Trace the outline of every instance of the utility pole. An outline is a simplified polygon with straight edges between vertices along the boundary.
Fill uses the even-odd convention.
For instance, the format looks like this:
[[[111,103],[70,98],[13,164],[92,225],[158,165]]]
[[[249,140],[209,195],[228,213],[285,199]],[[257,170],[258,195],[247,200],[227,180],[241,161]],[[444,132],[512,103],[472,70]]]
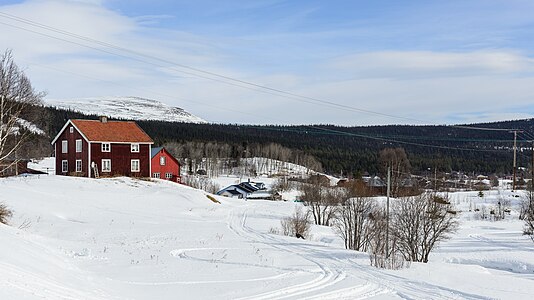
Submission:
[[[534,140],[532,140],[532,149],[531,147],[532,153],[531,170],[531,174],[530,189],[529,210],[532,209],[532,205],[534,189]]]
[[[513,148],[514,152],[513,157],[513,176],[512,191],[515,191],[516,183],[516,171],[517,163],[516,165],[517,159],[516,160],[517,144],[517,133],[520,132],[520,133],[524,131],[521,130],[512,130],[514,131],[509,131],[514,133],[514,144]]]
[[[437,192],[437,167],[435,166],[434,182],[434,191]]]
[[[389,209],[390,193],[391,181],[391,177],[390,175],[391,171],[390,166],[388,166],[387,173],[387,194],[386,213],[386,250],[386,260],[389,256]]]
[[[513,163],[513,187],[512,191],[515,191],[516,177],[516,151],[517,147],[516,146],[517,135],[517,131],[514,131],[514,145],[513,150],[514,148]]]

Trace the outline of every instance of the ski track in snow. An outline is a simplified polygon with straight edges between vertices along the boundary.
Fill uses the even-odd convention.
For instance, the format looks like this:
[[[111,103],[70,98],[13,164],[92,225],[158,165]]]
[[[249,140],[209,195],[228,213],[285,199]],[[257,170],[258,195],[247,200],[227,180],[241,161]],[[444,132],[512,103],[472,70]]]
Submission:
[[[319,275],[310,281],[250,296],[239,298],[239,300],[260,299],[361,299],[365,299],[388,293],[403,299],[492,299],[484,296],[467,293],[447,287],[409,279],[399,276],[368,266],[364,266],[350,258],[343,260],[327,252],[336,249],[319,249],[320,245],[306,244],[295,244],[279,239],[275,236],[257,231],[246,225],[248,209],[236,208],[229,214],[228,227],[239,236],[256,243],[259,242],[271,247],[294,254],[316,265],[319,269]],[[355,279],[365,283],[356,285],[350,283],[348,288],[334,288],[347,279]],[[350,278],[343,269],[352,268],[358,269],[358,277]],[[317,260],[311,257],[319,257]]]
[[[458,236],[436,252],[436,260],[430,264],[413,263],[411,268],[397,271],[378,269],[368,265],[367,254],[343,249],[340,243],[321,243],[328,234],[325,227],[313,226],[315,238],[304,240],[268,233],[267,229],[298,204],[261,201],[240,202],[221,198],[222,205],[206,204],[205,193],[179,186],[140,182],[121,178],[95,181],[57,177],[32,177],[36,179],[4,179],[0,181],[7,203],[19,214],[23,213],[33,220],[43,215],[43,221],[21,236],[15,235],[24,231],[6,230],[6,241],[29,253],[21,253],[4,246],[7,259],[0,259],[0,300],[23,299],[95,300],[106,299],[173,299],[177,298],[214,299],[376,299],[528,299],[532,294],[532,246],[506,222],[489,224],[475,221],[463,227]],[[92,189],[111,194],[115,201],[83,201],[69,198]],[[196,234],[188,228],[189,222],[209,223]],[[153,253],[162,254],[161,264],[150,262],[146,256]],[[272,260],[262,259],[248,253],[251,247]],[[124,254],[142,262],[132,266],[123,258]],[[98,254],[97,248],[112,245],[106,254]],[[53,268],[68,269],[71,264],[73,269],[56,274]],[[65,185],[68,193],[56,193],[56,189]],[[22,256],[35,258],[26,265]],[[18,215],[15,223],[20,223],[26,216]],[[84,197],[93,199],[93,191]],[[516,253],[511,258],[506,257],[508,252]],[[97,255],[110,259],[102,262]],[[66,230],[67,236],[57,239]],[[213,272],[218,266],[220,273]]]
[[[229,214],[228,227],[239,236],[255,242],[260,242],[270,247],[289,252],[298,256],[316,265],[319,269],[319,275],[315,278],[309,281],[295,285],[246,297],[240,298],[240,300],[255,299],[273,299],[302,298],[304,294],[308,294],[314,292],[319,291],[343,281],[347,276],[345,272],[339,267],[332,268],[328,265],[318,260],[302,254],[303,250],[300,245],[296,246],[290,243],[277,239],[273,236],[256,231],[246,225],[247,215],[247,210],[241,211],[234,210]],[[366,294],[367,296],[387,292],[377,286],[365,284],[360,286],[352,287],[348,289],[325,293],[325,297],[329,295],[339,299],[339,297],[349,297],[354,300],[356,296]],[[318,299],[322,299],[320,294]]]
[[[26,294],[36,296],[40,298],[47,299],[77,300],[81,299],[90,300],[99,300],[114,299],[101,290],[93,290],[93,292],[97,292],[98,295],[89,295],[79,290],[67,287],[58,283],[51,279],[46,279],[41,276],[33,274],[25,270],[19,268],[11,264],[0,263],[0,269],[3,271],[3,275],[8,279],[0,281],[2,285],[23,291]]]

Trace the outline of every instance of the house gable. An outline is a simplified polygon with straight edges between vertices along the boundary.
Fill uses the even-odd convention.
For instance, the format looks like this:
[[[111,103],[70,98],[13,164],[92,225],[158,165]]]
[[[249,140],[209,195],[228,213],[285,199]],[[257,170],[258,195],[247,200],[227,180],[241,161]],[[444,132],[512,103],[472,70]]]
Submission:
[[[86,142],[90,142],[88,139],[78,127],[77,128],[75,124],[73,124],[71,120],[70,121],[69,119],[56,136],[52,141],[51,143],[52,145],[55,144],[58,139],[62,134],[68,127],[69,125],[73,126],[73,128],[77,130],[80,135],[84,138]]]
[[[152,177],[164,179],[168,179],[172,181],[180,183],[181,182],[180,171],[180,165],[177,159],[170,154],[165,148],[161,147],[156,148],[152,149],[151,158]],[[166,161],[164,165],[161,165],[160,161],[161,157],[165,157]],[[168,173],[172,174],[172,177],[167,177]]]
[[[55,150],[56,164],[56,175],[62,175],[88,176],[90,172],[89,155],[89,149],[91,144],[87,141],[86,137],[71,123],[67,122],[60,133],[56,136],[52,144],[53,144]],[[77,164],[76,161],[81,161],[81,168],[76,168]],[[66,161],[65,166],[61,162]],[[73,129],[71,133],[69,127]]]

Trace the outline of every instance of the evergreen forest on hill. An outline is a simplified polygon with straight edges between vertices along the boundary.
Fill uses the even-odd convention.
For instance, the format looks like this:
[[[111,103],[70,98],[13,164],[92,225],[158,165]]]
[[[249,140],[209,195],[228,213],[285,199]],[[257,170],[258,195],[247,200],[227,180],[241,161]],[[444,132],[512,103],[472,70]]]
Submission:
[[[297,152],[315,157],[320,162],[324,173],[357,176],[366,173],[379,174],[378,152],[383,149],[400,147],[404,148],[408,156],[413,174],[421,174],[436,169],[440,172],[461,171],[470,173],[499,174],[503,175],[512,173],[513,150],[513,134],[506,130],[499,131],[489,130],[474,130],[467,127],[480,127],[498,129],[520,129],[526,132],[518,134],[518,167],[528,167],[531,162],[531,148],[534,130],[534,119],[519,120],[457,126],[426,126],[404,125],[370,126],[346,127],[330,125],[312,125],[304,126],[213,124],[199,124],[153,121],[136,121],[154,140],[156,145],[166,145],[170,143],[184,143],[188,142],[224,144],[232,148],[232,155],[238,157],[253,156],[257,154],[250,150],[254,146],[274,143]],[[54,137],[68,119],[75,118],[97,119],[97,116],[90,116],[75,112],[46,107],[46,114],[49,120],[47,129],[50,136]]]

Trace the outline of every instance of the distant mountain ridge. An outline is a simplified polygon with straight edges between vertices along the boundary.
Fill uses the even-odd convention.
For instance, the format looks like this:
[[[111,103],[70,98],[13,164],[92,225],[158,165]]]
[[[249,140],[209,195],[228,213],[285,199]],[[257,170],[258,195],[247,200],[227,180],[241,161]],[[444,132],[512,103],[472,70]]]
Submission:
[[[173,107],[156,100],[149,99],[138,97],[99,97],[97,98],[80,98],[64,100],[50,100],[46,102],[47,106],[61,109],[70,110],[89,115],[103,115],[115,118],[131,120],[149,120],[171,122],[196,123],[207,123],[207,121],[188,112],[181,108]]]

